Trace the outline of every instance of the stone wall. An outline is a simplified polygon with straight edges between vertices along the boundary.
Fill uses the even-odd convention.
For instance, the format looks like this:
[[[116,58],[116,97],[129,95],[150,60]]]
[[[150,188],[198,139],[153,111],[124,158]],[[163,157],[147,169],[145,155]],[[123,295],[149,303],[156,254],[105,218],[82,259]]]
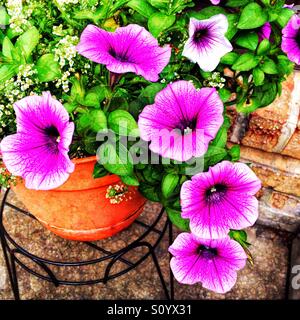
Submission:
[[[285,230],[294,232],[299,228],[300,224],[300,71],[295,71],[295,73],[287,79],[283,85],[282,94],[274,103],[267,107],[260,109],[249,115],[238,114],[233,106],[226,111],[231,120],[232,125],[229,136],[229,144],[235,143],[241,144],[241,160],[247,163],[251,163],[251,167],[262,181],[263,187],[258,196],[260,203],[260,216],[259,221],[264,224]]]

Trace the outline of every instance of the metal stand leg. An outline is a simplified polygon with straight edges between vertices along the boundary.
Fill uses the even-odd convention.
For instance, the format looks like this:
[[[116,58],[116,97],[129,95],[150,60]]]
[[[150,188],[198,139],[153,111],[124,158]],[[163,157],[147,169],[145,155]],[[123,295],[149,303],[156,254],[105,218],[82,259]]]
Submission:
[[[169,292],[165,281],[159,264],[158,260],[154,251],[152,251],[151,254],[153,261],[157,270],[157,272],[159,276],[164,292],[167,300],[171,300]]]
[[[174,299],[174,279],[173,274],[171,268],[169,268],[170,278],[170,300],[173,301]],[[173,226],[171,221],[169,219],[169,247],[173,242]],[[172,255],[170,254],[169,256],[171,261],[171,259]]]
[[[1,238],[1,244],[3,252],[5,262],[7,271],[8,273],[10,284],[13,291],[14,299],[16,300],[20,300],[19,289],[17,277],[17,273],[16,268],[14,255],[10,250],[4,237],[1,230],[0,234]]]

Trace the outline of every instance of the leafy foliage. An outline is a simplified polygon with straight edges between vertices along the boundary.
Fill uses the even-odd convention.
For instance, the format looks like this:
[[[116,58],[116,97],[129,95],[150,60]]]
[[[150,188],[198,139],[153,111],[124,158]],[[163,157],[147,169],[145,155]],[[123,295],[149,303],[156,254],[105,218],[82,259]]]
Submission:
[[[75,5],[70,1],[55,1],[25,0],[21,9],[22,15],[10,16],[6,9],[0,11],[0,24],[6,27],[0,31],[0,89],[1,103],[8,109],[0,116],[1,135],[5,136],[15,130],[14,116],[11,105],[17,100],[32,93],[38,94],[48,90],[62,102],[76,125],[76,129],[71,150],[71,157],[82,157],[96,154],[97,149],[103,159],[115,159],[113,166],[109,161],[96,164],[93,177],[98,178],[110,173],[118,174],[124,183],[137,186],[145,197],[153,201],[159,201],[166,207],[170,220],[182,230],[189,230],[188,221],[181,218],[180,211],[179,194],[182,184],[191,177],[185,173],[188,168],[197,171],[193,164],[170,161],[166,163],[160,157],[157,165],[133,164],[131,148],[139,134],[137,128],[137,118],[142,109],[147,105],[153,104],[156,94],[169,83],[181,79],[192,81],[197,88],[208,86],[216,88],[225,106],[235,104],[239,112],[249,113],[271,103],[280,93],[282,81],[293,71],[293,65],[281,50],[281,31],[292,15],[294,11],[283,7],[284,1],[257,0],[224,0],[220,6],[209,5],[203,1],[181,0],[80,0]],[[91,23],[112,32],[119,26],[135,23],[147,28],[161,45],[172,44],[172,55],[169,65],[162,71],[160,80],[156,83],[151,83],[139,76],[132,74],[125,74],[119,77],[111,73],[103,66],[89,61],[76,53],[75,47],[84,28]],[[225,14],[230,25],[226,34],[233,46],[233,51],[224,56],[214,73],[203,72],[199,67],[182,56],[183,46],[188,37],[188,24],[191,17],[198,19],[207,19],[217,14]],[[224,112],[224,123],[202,159],[202,170],[207,170],[211,166],[223,160],[238,161],[240,154],[239,146],[228,148],[226,144],[230,123]],[[106,132],[110,130],[117,134],[117,141],[96,141],[96,134],[100,131]],[[261,27],[270,22],[272,32],[269,39],[260,39]],[[122,142],[122,137],[131,137],[128,145],[121,143],[118,148],[114,148],[114,142]],[[149,151],[139,147],[134,149],[137,154],[144,155]],[[240,234],[232,233],[233,237],[245,242]],[[126,159],[122,158],[122,153],[126,153]]]

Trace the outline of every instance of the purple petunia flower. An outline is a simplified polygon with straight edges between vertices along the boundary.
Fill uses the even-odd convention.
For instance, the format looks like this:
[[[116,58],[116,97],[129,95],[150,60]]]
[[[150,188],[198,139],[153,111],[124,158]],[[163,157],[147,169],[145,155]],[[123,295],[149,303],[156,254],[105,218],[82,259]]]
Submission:
[[[243,269],[246,263],[247,257],[243,249],[236,241],[232,240],[228,237],[222,239],[210,240],[201,239],[190,233],[180,233],[174,242],[169,248],[169,252],[174,256],[171,260],[170,264],[173,273],[178,282],[185,284],[194,284],[201,281],[203,287],[218,293],[225,293],[232,289],[237,280],[237,270]]]
[[[287,55],[290,60],[298,64],[300,64],[300,17],[297,15],[293,15],[289,21],[286,26],[282,31],[283,35],[282,40],[282,49]]]
[[[268,39],[269,40],[271,35],[272,29],[271,24],[268,22],[266,23],[260,28],[258,32],[259,42],[260,42],[265,39]]]
[[[120,27],[114,32],[108,32],[93,25],[88,25],[81,35],[80,42],[77,46],[77,50],[80,54],[89,59],[100,64],[104,64],[112,72],[120,74],[130,72],[132,72],[142,76],[149,81],[155,82],[159,79],[159,74],[169,62],[171,54],[171,50],[170,46],[160,47],[157,40],[144,28],[135,24],[131,24],[125,27]]]
[[[221,0],[210,0],[213,5],[215,5],[219,4]]]
[[[201,157],[207,150],[209,142],[214,138],[223,122],[223,104],[215,88],[203,88],[198,91],[190,81],[177,81],[169,85],[155,96],[155,104],[146,106],[140,115],[138,123],[140,131],[141,138],[146,141],[151,141],[149,148],[154,152],[159,154],[164,157],[181,161],[186,161],[194,157]]]
[[[44,92],[42,96],[30,96],[22,99],[14,104],[14,109],[16,114],[17,128],[17,133],[6,137],[1,141],[0,148],[2,153],[3,161],[7,169],[15,176],[20,176],[25,179],[26,187],[30,189],[43,190],[53,189],[63,184],[74,170],[74,165],[68,157],[69,146],[72,140],[74,129],[74,124],[70,122],[68,113],[62,104],[52,97],[49,92]]]
[[[225,15],[221,14],[218,14],[206,20],[198,20],[194,18],[190,18],[189,31],[189,38],[184,47],[183,55],[193,62],[198,64],[205,72],[212,71],[217,67],[222,57],[233,49],[232,45],[225,36],[228,29],[228,21]]]
[[[228,161],[224,161],[210,168],[208,172],[200,173],[193,176],[191,180],[186,182],[182,185],[180,197],[181,199],[182,217],[190,219],[190,227],[192,232],[201,238],[210,239],[215,239],[225,237],[231,229],[239,230],[253,225],[257,219],[258,215],[258,201],[254,195],[258,192],[261,187],[261,183],[252,170],[246,164],[240,163],[232,163]]]

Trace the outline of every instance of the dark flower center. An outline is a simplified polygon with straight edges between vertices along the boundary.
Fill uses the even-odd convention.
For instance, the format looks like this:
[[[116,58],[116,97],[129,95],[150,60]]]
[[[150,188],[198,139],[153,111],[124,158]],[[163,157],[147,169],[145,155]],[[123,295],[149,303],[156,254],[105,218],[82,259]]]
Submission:
[[[296,41],[299,47],[300,47],[300,29],[299,29],[297,34],[296,37]]]
[[[217,202],[221,200],[222,200],[226,193],[227,189],[227,188],[225,185],[221,184],[217,184],[207,190],[206,193],[206,200],[209,202]]]
[[[58,129],[53,125],[52,125],[44,129],[45,134],[49,140],[48,143],[48,147],[52,150],[57,151],[57,147],[60,141],[60,135]]]
[[[130,62],[128,57],[126,53],[117,53],[115,49],[111,47],[108,52],[109,52],[110,55],[116,59],[122,62]]]
[[[197,43],[201,42],[203,38],[205,38],[208,34],[208,29],[200,29],[198,30],[194,33],[193,40]]]
[[[197,254],[198,254],[205,258],[210,259],[216,257],[218,254],[218,252],[216,248],[211,248],[207,246],[203,245],[200,245],[197,249]]]
[[[186,135],[191,133],[192,132],[196,129],[197,119],[194,119],[190,121],[184,121],[178,126],[180,130],[182,135]]]

